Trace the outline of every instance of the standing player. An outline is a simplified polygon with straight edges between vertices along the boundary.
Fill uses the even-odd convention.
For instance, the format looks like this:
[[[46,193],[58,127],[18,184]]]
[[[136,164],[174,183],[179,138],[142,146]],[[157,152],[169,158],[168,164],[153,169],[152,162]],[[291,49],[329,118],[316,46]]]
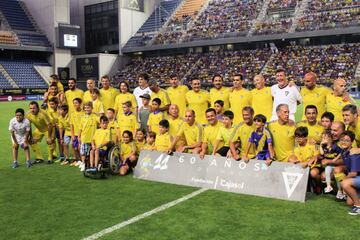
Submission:
[[[244,120],[242,114],[243,108],[249,106],[251,106],[252,102],[252,97],[251,92],[243,88],[243,77],[241,74],[237,74],[233,76],[233,88],[229,96],[230,106],[231,110],[234,114],[234,124],[238,124]]]
[[[171,87],[167,88],[167,92],[170,99],[171,104],[175,104],[178,106],[179,110],[179,114],[182,118],[184,116],[186,107],[186,94],[189,90],[187,86],[185,85],[180,85],[180,82],[178,78],[175,74],[171,74],[173,75],[170,75],[170,86]]]
[[[198,123],[203,125],[207,123],[206,122],[205,112],[209,105],[210,101],[210,96],[208,92],[204,90],[201,89],[201,82],[199,78],[195,77],[193,77],[191,81],[191,84],[192,90],[186,93],[186,96],[187,108],[193,110],[195,115],[196,115],[197,121]]]
[[[77,83],[75,78],[71,78],[68,80],[68,84],[69,90],[68,89],[65,93],[66,100],[69,107],[69,111],[70,115],[73,111],[74,112],[73,104],[73,100],[76,98],[84,99],[83,98],[83,94],[84,94],[82,90],[77,88],[76,86],[76,82]]]
[[[358,116],[358,110],[356,105],[349,104],[345,106],[344,106],[342,110],[342,114],[343,116],[344,122],[347,126],[347,130],[354,132],[355,136],[355,140],[357,148],[358,147],[360,147],[360,120]]]
[[[145,73],[143,73],[138,76],[138,87],[135,88],[133,92],[134,95],[137,102],[137,106],[139,109],[142,105],[142,101],[140,97],[141,96],[145,94],[147,94],[151,95],[152,92],[151,91],[148,85],[149,77],[149,75]]]
[[[165,90],[159,87],[157,82],[154,80],[150,80],[149,83],[150,90],[152,91],[151,95],[151,99],[159,98],[161,100],[161,104],[159,108],[160,111],[166,114],[166,113],[168,110],[171,102],[168,94]]]
[[[81,163],[80,158],[80,151],[79,140],[78,136],[80,129],[80,121],[81,117],[86,113],[82,110],[81,103],[82,105],[82,101],[80,98],[76,98],[73,100],[74,112],[68,115],[70,115],[70,123],[71,139],[71,143],[75,160],[71,165],[76,166]]]
[[[297,105],[301,103],[302,99],[300,94],[296,86],[294,86],[290,87],[288,79],[286,78],[285,71],[284,69],[280,69],[276,70],[276,76],[277,84],[273,85],[271,88],[272,95],[274,100],[273,107],[272,117],[271,120],[276,120],[278,119],[276,110],[278,105],[283,104],[287,104],[289,109],[289,119],[293,121],[295,121],[295,114],[297,109]]]
[[[120,132],[121,136],[123,135],[124,131],[130,131],[132,134],[133,137],[136,133],[136,129],[137,129],[139,124],[138,123],[136,117],[131,110],[132,105],[130,101],[128,101],[124,103],[123,102],[122,107],[123,111],[120,115],[120,111],[117,116],[118,125],[120,129]]]
[[[87,88],[87,92],[86,90],[83,96],[83,102],[85,103],[90,101],[91,102],[92,100],[91,95],[93,91],[95,88],[95,81],[92,79],[87,79],[86,84]]]
[[[102,87],[100,90],[100,92],[101,100],[104,106],[104,107],[105,112],[108,108],[114,108],[115,100],[116,96],[119,94],[118,90],[110,86],[110,80],[108,76],[106,75],[101,77],[101,83]]]
[[[210,97],[211,107],[214,108],[215,106],[215,102],[218,100],[222,100],[224,104],[224,110],[228,110],[230,108],[229,97],[229,93],[230,93],[229,89],[223,86],[223,79],[221,75],[217,74],[213,76],[212,81],[214,87],[210,89]]]
[[[208,123],[204,128],[204,135],[202,143],[202,149],[200,153],[200,158],[203,159],[205,155],[211,155],[213,151],[213,147],[215,143],[218,132],[222,124],[223,123],[219,122],[217,118],[215,109],[211,108],[210,108],[206,110],[206,118],[208,122]],[[222,148],[222,145],[218,146]]]
[[[161,101],[159,98],[154,98],[152,101],[152,112],[150,113],[147,125],[148,129],[148,132],[151,131],[155,132],[158,136],[159,132],[159,122],[164,119],[164,113],[160,111]]]
[[[28,168],[31,166],[30,158],[29,143],[28,143],[30,131],[31,129],[29,120],[25,118],[25,114],[23,109],[20,108],[15,110],[15,117],[10,120],[9,126],[9,130],[11,134],[12,145],[13,167],[13,168],[17,168],[18,166],[18,154],[19,146],[24,149],[26,161],[26,164]]]
[[[137,103],[135,97],[130,91],[128,83],[124,81],[122,81],[119,83],[119,87],[120,91],[116,97],[115,99],[114,108],[116,112],[116,115],[118,115],[118,113],[122,111],[122,104],[128,101],[130,101],[132,105],[132,107],[131,111],[135,114],[136,114],[137,107]]]
[[[261,75],[255,75],[254,79],[253,80],[255,87],[255,88],[251,90],[252,98],[252,106],[254,110],[254,114],[256,115],[261,114],[265,116],[267,120],[270,120],[272,113],[273,103],[273,99],[270,87],[266,87],[265,84],[265,80],[263,76]]]

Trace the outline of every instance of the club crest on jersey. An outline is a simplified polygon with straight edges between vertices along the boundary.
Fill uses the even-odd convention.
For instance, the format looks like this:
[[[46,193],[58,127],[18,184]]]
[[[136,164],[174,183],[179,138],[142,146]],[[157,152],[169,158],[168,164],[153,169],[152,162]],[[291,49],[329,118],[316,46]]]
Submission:
[[[285,91],[285,96],[288,96],[289,92],[290,91]]]

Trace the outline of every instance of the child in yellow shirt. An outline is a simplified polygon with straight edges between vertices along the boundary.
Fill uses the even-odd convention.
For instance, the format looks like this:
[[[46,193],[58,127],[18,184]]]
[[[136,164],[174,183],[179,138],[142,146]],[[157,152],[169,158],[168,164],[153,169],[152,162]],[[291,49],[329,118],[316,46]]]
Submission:
[[[121,163],[119,171],[120,176],[123,176],[127,174],[130,169],[136,166],[137,159],[136,150],[136,145],[134,141],[132,132],[127,130],[125,130],[122,135],[122,141],[120,145],[120,149],[121,153],[120,152],[121,159]]]
[[[71,134],[70,121],[70,117],[68,113],[69,107],[68,109],[68,105],[64,104],[66,105],[61,105],[59,108],[59,114],[58,123],[60,139],[60,143],[63,149],[65,159],[62,163],[62,165],[66,165],[69,164],[69,145],[71,141]]]
[[[148,132],[146,139],[146,143],[143,149],[146,150],[156,150],[155,144],[156,138],[156,134],[157,133],[149,131],[151,132]]]
[[[155,147],[157,151],[166,152],[170,147],[173,139],[172,138],[169,134],[168,132],[169,128],[169,121],[164,119],[159,122],[159,133],[156,138],[155,143]]]
[[[145,129],[139,128],[136,131],[136,146],[137,150],[136,152],[139,157],[140,154],[140,150],[141,152],[142,148],[143,150],[146,143],[146,133]]]
[[[91,94],[92,101],[93,105],[93,110],[92,112],[98,116],[104,116],[104,108],[103,103],[100,101],[99,96],[100,98],[100,93],[99,89],[95,88]]]

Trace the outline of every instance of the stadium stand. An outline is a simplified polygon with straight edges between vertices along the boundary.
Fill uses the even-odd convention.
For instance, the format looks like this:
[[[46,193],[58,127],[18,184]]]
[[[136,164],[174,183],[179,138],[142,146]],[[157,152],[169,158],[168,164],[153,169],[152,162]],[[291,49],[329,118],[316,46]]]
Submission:
[[[11,29],[18,37],[22,45],[28,45],[49,47],[50,44],[46,36],[39,32],[33,24],[31,20],[31,16],[27,12],[23,3],[17,0],[10,0],[6,1],[0,1],[0,10],[6,21]]]
[[[189,22],[195,19],[195,18],[203,6],[206,0],[185,0],[185,1],[173,15],[173,16],[165,27],[162,28],[160,32],[156,37],[152,44],[156,45],[157,44],[170,44],[178,42],[181,38],[187,29]]]
[[[190,41],[204,39],[209,39],[241,36],[245,36],[250,28],[253,20],[256,18],[261,8],[263,1],[253,0],[243,1],[245,0],[211,0],[208,6],[201,14],[192,27],[192,28],[187,31],[184,41]]]
[[[7,72],[20,88],[45,88],[48,86],[42,78],[38,74],[34,69],[34,65],[39,65],[48,66],[48,63],[36,60],[14,60],[0,59],[0,63]]]
[[[0,88],[3,89],[8,89],[13,88],[12,86],[2,73],[0,71]]]
[[[12,32],[8,31],[0,31],[0,44],[7,44],[16,45],[17,43],[17,42]]]
[[[170,17],[181,1],[181,0],[165,0],[161,1],[159,6],[157,6],[151,15],[132,38],[131,37],[124,47],[134,47],[146,45],[154,36],[155,32],[163,26],[169,17]]]

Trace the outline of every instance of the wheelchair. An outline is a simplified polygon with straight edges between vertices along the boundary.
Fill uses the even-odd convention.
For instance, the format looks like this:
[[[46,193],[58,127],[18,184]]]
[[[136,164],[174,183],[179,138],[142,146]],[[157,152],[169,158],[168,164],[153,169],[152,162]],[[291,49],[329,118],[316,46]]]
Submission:
[[[103,179],[107,177],[107,175],[117,175],[120,167],[121,162],[120,151],[120,147],[116,144],[112,142],[111,141],[107,147],[107,148],[106,152],[104,156],[100,156],[99,161],[100,169],[99,169],[95,171],[91,169],[87,168],[85,170],[83,173],[85,177],[91,178],[94,179]],[[85,162],[89,162],[89,154],[87,154],[88,156]],[[110,139],[112,139],[112,134],[110,134]]]

